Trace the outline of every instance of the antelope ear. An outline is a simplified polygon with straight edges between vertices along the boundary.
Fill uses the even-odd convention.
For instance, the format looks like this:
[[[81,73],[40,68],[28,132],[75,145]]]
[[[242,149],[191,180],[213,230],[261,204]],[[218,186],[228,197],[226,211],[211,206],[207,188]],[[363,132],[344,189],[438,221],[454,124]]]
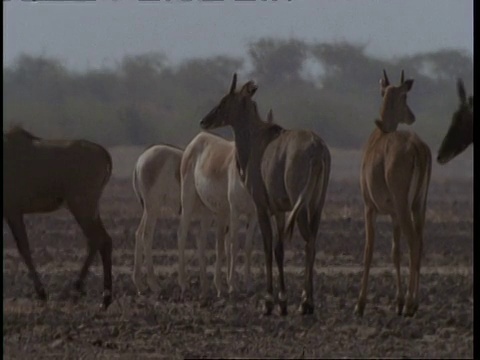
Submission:
[[[470,108],[471,107],[473,110],[474,101],[473,96],[469,96],[468,99],[468,103]]]
[[[255,81],[248,81],[242,88],[240,91],[241,94],[245,96],[247,96],[251,98],[256,92],[258,88],[258,86],[253,82]]]
[[[258,90],[258,86],[254,84],[253,84],[249,91],[250,97],[254,97],[253,96],[256,92]]]
[[[380,93],[382,98],[385,94],[385,91],[387,86],[385,85],[385,81],[382,77],[379,81],[380,89]]]
[[[267,123],[273,123],[273,113],[272,109],[270,109],[267,115]]]
[[[377,127],[383,132],[385,132],[383,126],[382,122],[380,120],[376,119],[374,122]]]
[[[466,95],[466,94],[463,82],[461,79],[458,79],[457,84],[457,89],[461,104],[465,104],[467,100]]]
[[[414,81],[414,79],[406,79],[408,80],[404,81],[402,85],[406,86],[406,90],[407,92],[410,91],[413,85]]]
[[[230,89],[229,93],[232,94],[235,92],[237,80],[237,75],[238,74],[234,73]]]
[[[381,94],[382,98],[384,96],[386,87],[388,87],[390,84],[388,77],[384,68],[383,72],[383,76],[380,80],[379,82],[380,86]]]

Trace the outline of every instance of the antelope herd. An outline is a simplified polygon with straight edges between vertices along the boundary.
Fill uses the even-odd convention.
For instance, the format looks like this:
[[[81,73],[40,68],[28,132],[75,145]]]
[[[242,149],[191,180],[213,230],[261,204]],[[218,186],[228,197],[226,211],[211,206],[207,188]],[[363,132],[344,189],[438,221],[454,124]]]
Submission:
[[[200,219],[200,232],[196,239],[200,271],[201,299],[207,298],[205,246],[208,229],[214,220],[216,227],[216,255],[214,281],[218,297],[222,294],[221,277],[222,262],[225,256],[228,293],[238,290],[235,267],[238,247],[238,233],[242,215],[247,223],[245,242],[245,290],[250,291],[250,270],[254,231],[258,223],[264,246],[266,278],[265,315],[271,314],[277,301],[281,315],[287,315],[287,295],[284,274],[284,241],[291,238],[296,224],[305,244],[305,265],[304,284],[299,311],[302,315],[314,312],[313,282],[317,237],[329,181],[331,162],[330,152],[324,140],[312,131],[285,129],[274,123],[271,110],[265,122],[259,115],[256,102],[252,99],[258,86],[250,80],[237,91],[237,75],[234,74],[229,91],[200,122],[201,129],[206,130],[228,126],[233,129],[234,142],[202,130],[183,150],[171,145],[156,145],[147,149],[138,159],[133,172],[133,188],[142,207],[142,217],[135,235],[134,265],[132,279],[138,291],[159,291],[152,256],[154,229],[165,208],[180,214],[178,233],[178,280],[182,296],[186,288],[185,260],[184,251],[190,223],[195,218]],[[88,253],[79,275],[73,284],[73,289],[83,294],[85,277],[98,250],[101,256],[104,277],[103,308],[107,309],[112,301],[112,241],[103,224],[99,212],[99,200],[112,172],[112,161],[109,152],[99,145],[85,140],[48,140],[37,137],[18,126],[3,134],[4,181],[3,186],[3,214],[31,277],[38,297],[44,301],[48,297],[33,263],[23,218],[24,214],[52,212],[63,206],[71,212],[87,239]],[[419,307],[418,296],[427,198],[432,164],[430,148],[415,132],[396,129],[400,123],[413,124],[415,116],[407,103],[407,94],[413,86],[413,79],[405,80],[403,70],[399,85],[391,84],[384,69],[380,85],[382,100],[379,119],[374,121],[375,127],[365,145],[361,165],[360,182],[364,205],[365,235],[364,270],[355,314],[362,316],[365,308],[369,272],[375,236],[375,220],[378,214],[389,215],[393,224],[392,259],[396,273],[397,313],[412,317]],[[473,96],[468,97],[460,79],[457,86],[460,103],[438,152],[437,162],[446,164],[473,143]],[[403,233],[409,248],[409,279],[405,295],[400,274],[400,238]],[[275,300],[273,289],[273,255],[278,268],[278,295]],[[142,274],[143,262],[146,266],[146,279]]]

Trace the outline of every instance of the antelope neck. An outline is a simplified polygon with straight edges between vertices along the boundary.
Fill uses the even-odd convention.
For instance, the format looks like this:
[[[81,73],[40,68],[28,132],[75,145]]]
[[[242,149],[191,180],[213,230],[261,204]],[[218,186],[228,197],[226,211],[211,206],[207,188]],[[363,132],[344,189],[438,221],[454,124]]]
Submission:
[[[234,135],[236,151],[236,155],[238,162],[239,170],[246,175],[248,163],[252,155],[255,156],[258,141],[257,137],[262,127],[262,122],[254,106],[251,105],[246,107],[238,117],[238,121],[232,124]]]

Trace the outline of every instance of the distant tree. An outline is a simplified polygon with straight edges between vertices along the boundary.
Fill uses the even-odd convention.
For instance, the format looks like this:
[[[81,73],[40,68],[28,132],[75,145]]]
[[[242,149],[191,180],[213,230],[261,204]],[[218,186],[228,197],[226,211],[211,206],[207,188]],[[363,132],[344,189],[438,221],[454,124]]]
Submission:
[[[301,75],[302,67],[307,55],[307,47],[305,43],[301,41],[293,39],[287,40],[280,40],[269,38],[250,43],[248,47],[248,54],[251,59],[253,67],[252,76],[256,78],[260,82],[264,84],[276,84],[281,82],[298,81],[301,79]]]
[[[243,73],[243,59],[225,56],[186,60],[173,66],[164,54],[154,52],[132,56],[125,56],[115,67],[77,72],[70,71],[58,60],[41,56],[22,55],[11,65],[3,69],[3,104],[4,128],[17,121],[41,136],[64,137],[83,137],[109,146],[124,144],[148,144],[168,142],[184,146],[199,130],[198,122],[218,101],[228,88],[233,72]],[[380,59],[365,53],[365,45],[348,43],[306,43],[293,39],[288,40],[265,38],[249,44],[247,50],[252,67],[251,73],[241,77],[245,81],[251,78],[257,81],[260,89],[255,96],[262,117],[273,107],[276,122],[288,128],[307,128],[318,132],[330,146],[358,148],[364,144],[367,137],[374,127],[373,121],[378,115],[381,100],[378,82],[383,69],[387,70],[391,82],[399,82],[402,68],[406,77],[416,79],[407,101],[418,119],[412,127],[432,146],[437,146],[445,132],[457,104],[456,79],[462,77],[468,93],[472,93],[473,81],[473,58],[463,51],[448,49],[388,59]],[[307,66],[316,67],[322,71],[306,71]]]
[[[391,74],[400,74],[397,67],[387,61],[383,61],[369,56],[365,54],[365,45],[342,42],[329,44],[325,43],[311,45],[311,55],[325,67],[325,75],[322,81],[324,87],[329,90],[336,89],[339,91],[358,92],[366,89],[369,84],[373,83],[379,79],[383,68],[387,68]]]
[[[400,63],[407,64],[423,75],[435,80],[455,82],[458,77],[466,78],[468,81],[473,78],[473,60],[467,52],[458,50],[448,49],[444,49],[426,53],[417,54],[410,56],[399,58]]]
[[[124,85],[125,93],[126,97],[131,100],[142,101],[146,99],[153,100],[156,98],[158,91],[158,81],[162,72],[167,68],[167,58],[163,53],[154,52],[146,54],[131,56],[126,56],[119,65],[119,72],[120,78]]]
[[[184,61],[176,68],[175,75],[176,81],[189,93],[197,96],[200,95],[218,92],[218,88],[224,86],[226,79],[230,79],[233,73],[239,71],[243,63],[241,59],[224,56],[217,56],[206,59],[192,59]]]
[[[112,103],[120,101],[127,96],[123,85],[117,73],[110,69],[103,69],[101,70],[93,70],[86,73],[75,76],[72,82],[71,94],[74,96],[81,96],[90,97],[93,99],[106,103]]]
[[[69,73],[62,64],[58,60],[41,56],[35,57],[28,55],[20,55],[16,60],[11,68],[4,72],[4,96],[13,97],[27,101],[35,101],[42,100],[57,105],[63,102],[68,89]]]

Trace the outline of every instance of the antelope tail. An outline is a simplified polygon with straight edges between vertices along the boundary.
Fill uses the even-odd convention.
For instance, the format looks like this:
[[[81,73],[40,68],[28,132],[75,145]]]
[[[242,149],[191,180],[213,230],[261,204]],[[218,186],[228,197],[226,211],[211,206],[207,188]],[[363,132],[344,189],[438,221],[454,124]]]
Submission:
[[[290,240],[292,236],[295,224],[295,220],[297,219],[298,213],[302,206],[306,206],[306,202],[310,199],[313,192],[315,188],[316,179],[312,178],[312,161],[310,161],[309,171],[308,174],[306,184],[304,188],[300,194],[294,206],[287,219],[285,231],[286,239]],[[310,219],[308,219],[308,223],[310,223]],[[307,215],[310,216],[310,214]]]
[[[113,164],[111,156],[109,152],[105,150],[104,151],[106,152],[107,162],[106,172],[104,180],[102,186],[105,187],[111,177],[113,168]]]
[[[132,182],[134,191],[136,196],[142,207],[143,210],[144,208],[144,202],[142,197],[139,191],[138,186],[138,180],[137,169],[135,166],[132,176]]]

